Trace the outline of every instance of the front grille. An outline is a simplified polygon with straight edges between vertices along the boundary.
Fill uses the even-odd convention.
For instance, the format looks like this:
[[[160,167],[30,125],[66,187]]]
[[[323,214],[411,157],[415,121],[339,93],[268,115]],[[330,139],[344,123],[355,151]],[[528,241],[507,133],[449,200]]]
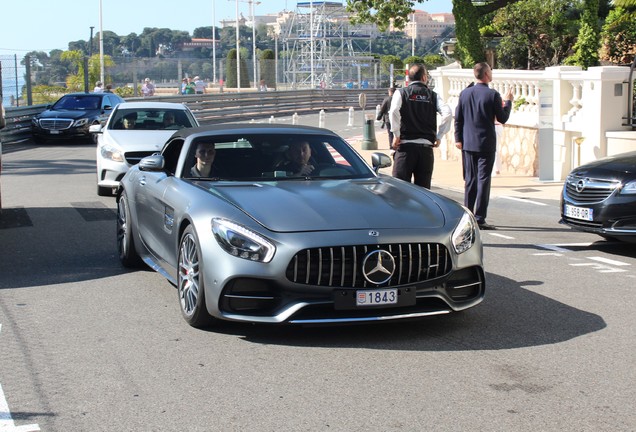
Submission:
[[[602,222],[586,221],[568,217],[564,215],[563,214],[563,219],[568,225],[582,227],[580,228],[598,229],[602,228],[603,224]]]
[[[155,151],[141,151],[137,152],[126,152],[125,154],[125,158],[128,164],[133,165],[135,165],[139,163],[143,158],[151,155],[155,153]]]
[[[370,245],[314,248],[300,251],[296,254],[287,267],[286,276],[290,281],[301,284],[317,286],[350,288],[385,286],[396,286],[432,280],[446,275],[452,270],[452,260],[450,254],[444,245],[427,243],[400,243],[402,244]],[[383,284],[379,285],[369,283],[363,276],[362,265],[367,254],[376,249],[381,249],[390,253],[395,261],[395,271],[390,280]]]
[[[73,123],[73,119],[67,119],[56,118],[52,119],[41,119],[39,122],[41,128],[49,130],[60,130],[69,129]]]
[[[566,180],[566,185],[565,190],[567,198],[578,204],[592,204],[601,202],[611,196],[612,194],[620,184],[619,182],[603,180],[601,179],[593,179],[585,177],[569,176]]]

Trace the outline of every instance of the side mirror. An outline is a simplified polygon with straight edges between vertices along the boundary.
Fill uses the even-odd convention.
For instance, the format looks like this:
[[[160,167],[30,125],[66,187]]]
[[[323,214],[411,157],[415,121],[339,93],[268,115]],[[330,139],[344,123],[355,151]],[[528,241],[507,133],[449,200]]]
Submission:
[[[373,169],[377,174],[379,171],[381,169],[390,167],[392,164],[392,160],[390,157],[383,153],[378,152],[374,152],[371,157]]]
[[[158,154],[153,154],[155,155],[148,156],[142,159],[139,163],[139,169],[142,171],[148,171],[155,172],[162,171],[165,165],[165,161],[163,156]]]
[[[94,124],[89,126],[89,133],[102,133],[102,125],[100,124]]]

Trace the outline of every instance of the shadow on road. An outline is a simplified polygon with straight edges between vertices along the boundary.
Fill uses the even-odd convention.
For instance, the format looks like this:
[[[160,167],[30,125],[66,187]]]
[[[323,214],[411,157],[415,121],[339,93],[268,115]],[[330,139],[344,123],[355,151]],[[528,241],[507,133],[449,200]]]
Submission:
[[[240,335],[247,341],[260,344],[272,344],[308,347],[420,351],[461,351],[510,349],[559,343],[604,329],[607,323],[600,316],[574,308],[524,288],[523,286],[542,285],[541,281],[525,281],[521,283],[489,273],[487,277],[488,287],[484,302],[472,309],[460,313],[426,318],[418,320],[366,325],[322,327],[278,327],[257,325],[223,324],[209,330],[231,334]]]

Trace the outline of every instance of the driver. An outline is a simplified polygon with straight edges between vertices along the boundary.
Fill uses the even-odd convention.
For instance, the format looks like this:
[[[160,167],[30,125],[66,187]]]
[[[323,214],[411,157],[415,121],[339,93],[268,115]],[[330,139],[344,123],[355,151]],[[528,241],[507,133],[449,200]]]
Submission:
[[[311,156],[312,154],[310,144],[306,141],[302,141],[300,142],[292,143],[289,147],[285,154],[287,160],[283,161],[276,169],[279,170],[291,171],[294,176],[302,176],[311,174],[315,170],[315,166],[311,162]]]
[[[176,125],[175,121],[175,117],[174,113],[170,112],[166,112],[163,117],[163,128],[168,129],[175,126]]]

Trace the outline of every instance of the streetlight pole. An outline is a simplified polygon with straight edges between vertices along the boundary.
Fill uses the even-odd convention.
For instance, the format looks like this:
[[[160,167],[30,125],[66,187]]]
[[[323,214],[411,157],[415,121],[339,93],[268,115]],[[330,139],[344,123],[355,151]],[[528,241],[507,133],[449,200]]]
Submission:
[[[89,48],[88,52],[89,58],[92,56],[93,46],[93,34],[94,26],[90,26],[90,33]]]
[[[240,72],[240,53],[239,30],[239,0],[236,0],[236,59],[237,65],[236,63],[237,79],[237,90],[240,94],[240,79],[241,81]]]
[[[411,27],[412,39],[412,54],[411,54],[414,58],[415,54],[415,33],[416,29],[415,16],[415,12],[413,12],[412,17]]]
[[[216,29],[215,24],[216,26],[215,9],[215,0],[212,0],[212,36],[213,48],[212,46],[213,52],[213,77],[212,82],[216,84],[216,75],[217,77],[216,68]]]
[[[104,84],[104,78],[105,74],[104,69],[104,62],[103,39],[103,31],[102,8],[102,0],[99,0],[99,17],[100,35],[99,39],[100,43],[100,81]]]
[[[254,2],[253,0],[249,0],[251,17],[252,25],[252,31],[253,53],[253,67],[254,87],[258,90],[257,67],[256,60],[256,56],[255,23],[254,4],[258,5],[260,2],[258,1]]]
[[[313,4],[313,0],[310,0],[310,89],[314,89],[314,26],[314,17]]]

